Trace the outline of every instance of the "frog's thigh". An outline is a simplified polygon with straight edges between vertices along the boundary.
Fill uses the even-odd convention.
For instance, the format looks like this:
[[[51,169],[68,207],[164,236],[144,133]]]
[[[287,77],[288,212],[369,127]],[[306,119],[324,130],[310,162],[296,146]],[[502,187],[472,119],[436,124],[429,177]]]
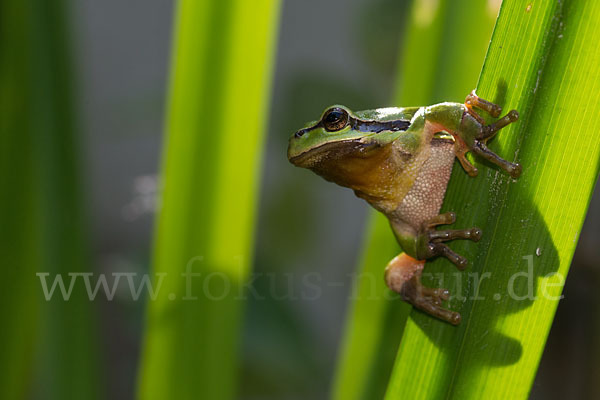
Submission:
[[[406,290],[405,283],[409,282],[414,277],[418,277],[421,275],[425,262],[424,260],[417,260],[402,252],[401,254],[392,259],[388,264],[385,270],[385,280],[388,287],[398,293],[403,294],[404,290]]]

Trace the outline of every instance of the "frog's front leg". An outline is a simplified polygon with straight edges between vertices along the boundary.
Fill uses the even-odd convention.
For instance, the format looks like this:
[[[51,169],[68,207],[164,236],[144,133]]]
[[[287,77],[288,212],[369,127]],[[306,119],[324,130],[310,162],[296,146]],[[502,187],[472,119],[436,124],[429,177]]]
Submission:
[[[442,301],[446,301],[450,298],[448,290],[439,288],[435,289],[423,286],[421,282],[421,276],[425,261],[416,260],[405,253],[402,253],[390,261],[385,270],[385,277],[388,287],[401,295],[402,299],[408,302],[418,309],[438,318],[454,325],[458,325],[462,319],[460,314],[442,307]]]
[[[514,178],[520,177],[522,169],[520,164],[507,161],[491,151],[487,146],[487,141],[493,137],[500,130],[506,126],[518,120],[519,116],[517,110],[512,110],[503,117],[486,126],[485,120],[476,112],[475,108],[478,108],[486,112],[496,119],[499,116],[502,110],[500,106],[482,99],[472,91],[466,98],[464,105],[465,109],[459,128],[452,133],[456,140],[455,145],[455,153],[461,164],[467,173],[472,176],[477,175],[477,170],[465,157],[466,152],[471,151],[502,168]]]

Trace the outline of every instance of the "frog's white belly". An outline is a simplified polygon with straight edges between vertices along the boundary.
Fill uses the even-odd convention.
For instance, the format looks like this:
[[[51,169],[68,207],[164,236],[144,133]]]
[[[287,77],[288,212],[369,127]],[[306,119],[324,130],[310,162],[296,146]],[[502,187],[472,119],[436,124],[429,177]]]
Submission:
[[[438,215],[442,204],[453,165],[455,156],[453,143],[449,141],[433,140],[431,144],[430,154],[428,158],[420,169],[418,175],[411,188],[403,199],[401,203],[394,213],[411,226],[416,227],[421,226],[422,223]]]

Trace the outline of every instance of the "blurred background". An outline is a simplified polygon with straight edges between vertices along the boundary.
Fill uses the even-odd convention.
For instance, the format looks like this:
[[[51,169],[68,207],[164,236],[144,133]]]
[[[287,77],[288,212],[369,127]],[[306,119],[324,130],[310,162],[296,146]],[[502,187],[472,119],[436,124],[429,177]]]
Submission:
[[[327,397],[339,347],[349,300],[352,278],[363,237],[368,206],[346,189],[337,187],[289,164],[286,157],[287,137],[308,120],[317,118],[326,106],[340,102],[355,110],[391,105],[398,51],[408,2],[393,0],[293,0],[283,2],[278,39],[275,74],[262,176],[254,269],[258,277],[253,283],[256,295],[249,298],[244,323],[240,399],[318,399]],[[118,271],[147,272],[149,267],[158,190],[162,186],[157,176],[160,165],[172,36],[174,2],[161,0],[84,0],[66,3],[74,61],[72,72],[77,120],[74,129],[79,148],[85,217],[91,238],[91,271],[107,273]],[[600,192],[595,191],[566,285],[530,398],[558,399],[567,396],[583,399],[596,390],[599,364],[600,310],[596,292],[600,284]],[[113,301],[98,299],[91,304],[91,318],[95,321],[99,340],[98,374],[103,377],[103,398],[131,400],[134,396],[144,317],[144,302],[133,301],[128,293],[116,293]],[[323,275],[316,283],[321,295],[308,299],[301,296],[303,277],[316,270]],[[53,369],[41,370],[32,384],[31,397],[44,399],[43,382],[52,381]],[[297,296],[277,295],[297,292]]]

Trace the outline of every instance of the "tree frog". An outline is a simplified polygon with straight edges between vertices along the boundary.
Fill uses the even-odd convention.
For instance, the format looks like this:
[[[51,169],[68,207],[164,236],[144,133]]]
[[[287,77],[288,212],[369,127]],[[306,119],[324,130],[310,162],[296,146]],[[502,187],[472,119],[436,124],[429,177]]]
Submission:
[[[515,109],[488,125],[476,110],[481,110],[496,118],[500,117],[501,107],[480,98],[472,91],[463,103],[446,102],[424,107],[394,107],[354,112],[342,105],[335,105],[325,110],[318,121],[313,121],[293,134],[289,141],[288,160],[296,166],[310,169],[327,180],[349,188],[388,218],[393,232],[403,252],[389,262],[385,270],[385,279],[389,288],[399,293],[403,299],[422,311],[455,325],[460,324],[461,314],[443,307],[441,302],[449,300],[449,290],[425,287],[421,283],[421,276],[426,260],[438,256],[444,256],[462,270],[467,266],[467,260],[450,249],[444,242],[456,239],[479,240],[483,232],[478,228],[451,230],[436,230],[435,226],[453,224],[456,217],[453,212],[439,214],[455,157],[470,176],[476,176],[478,171],[465,157],[466,152],[470,151],[498,166],[516,179],[522,171],[520,164],[506,161],[491,151],[486,144],[499,130],[518,119],[518,113]]]

